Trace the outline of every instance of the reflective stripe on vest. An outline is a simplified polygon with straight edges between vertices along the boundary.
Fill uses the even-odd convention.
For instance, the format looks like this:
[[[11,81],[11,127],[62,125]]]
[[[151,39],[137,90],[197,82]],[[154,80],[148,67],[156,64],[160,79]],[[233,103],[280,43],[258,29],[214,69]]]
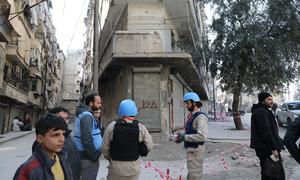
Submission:
[[[98,124],[95,118],[91,112],[86,111],[84,112],[83,112],[76,117],[74,133],[74,141],[76,146],[79,152],[80,151],[84,151],[83,144],[82,146],[81,139],[81,130],[80,125],[82,117],[85,115],[91,116],[93,120],[92,135],[94,145],[97,151],[100,151],[101,147],[102,149],[102,144],[103,140],[101,136],[101,132],[99,128]]]

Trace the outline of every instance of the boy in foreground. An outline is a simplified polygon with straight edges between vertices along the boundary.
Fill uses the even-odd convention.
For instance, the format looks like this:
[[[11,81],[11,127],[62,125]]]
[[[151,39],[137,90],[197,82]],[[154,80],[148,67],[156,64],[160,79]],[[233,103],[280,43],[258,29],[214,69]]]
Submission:
[[[47,180],[72,180],[72,173],[69,165],[62,151],[65,139],[65,133],[67,129],[67,126],[63,119],[53,114],[49,113],[43,117],[35,124],[36,132],[36,141],[40,144],[30,158],[18,168],[14,176],[14,180],[36,180],[40,179]]]

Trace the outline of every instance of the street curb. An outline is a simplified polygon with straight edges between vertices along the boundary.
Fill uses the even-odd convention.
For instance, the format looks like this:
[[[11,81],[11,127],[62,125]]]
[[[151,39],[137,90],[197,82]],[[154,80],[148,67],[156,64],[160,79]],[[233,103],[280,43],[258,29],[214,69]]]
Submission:
[[[23,134],[21,134],[17,136],[13,137],[3,140],[0,139],[0,145],[7,142],[17,139],[18,139],[25,136],[29,135],[35,132],[35,130],[31,130],[33,131],[29,131]],[[4,133],[4,137],[5,139],[5,135]]]
[[[237,141],[250,140],[250,138],[243,138],[239,139],[231,138],[208,138],[208,140],[216,141],[217,140],[230,140]]]

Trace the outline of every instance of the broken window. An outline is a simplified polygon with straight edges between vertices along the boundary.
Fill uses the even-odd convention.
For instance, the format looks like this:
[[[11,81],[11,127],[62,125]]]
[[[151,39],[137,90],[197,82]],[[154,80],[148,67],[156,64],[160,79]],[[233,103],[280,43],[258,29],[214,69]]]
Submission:
[[[33,79],[32,81],[31,90],[32,91],[37,92],[37,79]]]
[[[4,72],[3,70],[4,74],[4,81],[8,82],[9,81],[11,80],[11,68],[6,62],[4,66]]]
[[[24,8],[24,12],[23,13],[28,23],[31,24],[31,20],[32,16],[31,9],[29,4],[26,4]]]
[[[57,61],[57,68],[60,69],[61,69],[61,60],[59,58]]]

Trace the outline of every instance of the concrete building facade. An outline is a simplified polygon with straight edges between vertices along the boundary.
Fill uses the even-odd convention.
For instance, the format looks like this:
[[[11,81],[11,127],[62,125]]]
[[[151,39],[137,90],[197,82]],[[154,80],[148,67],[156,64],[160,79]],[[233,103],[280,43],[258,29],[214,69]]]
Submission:
[[[64,64],[63,87],[63,100],[62,105],[67,108],[68,108],[70,112],[72,117],[74,117],[75,113],[76,107],[80,98],[81,98],[82,88],[82,80],[84,72],[83,64],[84,64],[86,54],[84,50],[68,50],[67,56],[66,60]]]
[[[25,0],[18,1],[10,0],[2,0],[0,6],[0,13],[6,15],[0,17],[3,24],[0,28],[0,80],[0,133],[4,133],[10,131],[13,118],[18,115],[23,120],[28,113],[32,118],[34,123],[44,111],[58,104],[61,82],[60,76],[62,70],[58,66],[59,63],[63,63],[64,59],[56,41],[55,33],[55,29],[53,25],[50,11],[51,7],[51,1]]]
[[[201,33],[201,24],[203,19],[197,15],[198,9],[198,1],[164,0],[165,1],[153,0],[128,0],[126,1],[116,0],[110,8],[106,21],[101,34],[99,52],[100,57],[99,64],[99,91],[103,99],[102,116],[102,121],[104,126],[117,118],[117,111],[120,101],[126,98],[130,98],[134,99],[138,106],[139,112],[138,118],[153,134],[154,138],[158,141],[165,140],[168,135],[176,130],[184,127],[187,115],[183,101],[183,94],[189,91],[194,91],[198,93],[202,100],[207,100],[206,88],[203,81],[206,72],[201,70],[204,64],[198,63],[199,67],[195,65],[196,61],[189,53],[182,50],[179,42],[183,39],[187,42],[196,45],[201,43],[203,33]]]

